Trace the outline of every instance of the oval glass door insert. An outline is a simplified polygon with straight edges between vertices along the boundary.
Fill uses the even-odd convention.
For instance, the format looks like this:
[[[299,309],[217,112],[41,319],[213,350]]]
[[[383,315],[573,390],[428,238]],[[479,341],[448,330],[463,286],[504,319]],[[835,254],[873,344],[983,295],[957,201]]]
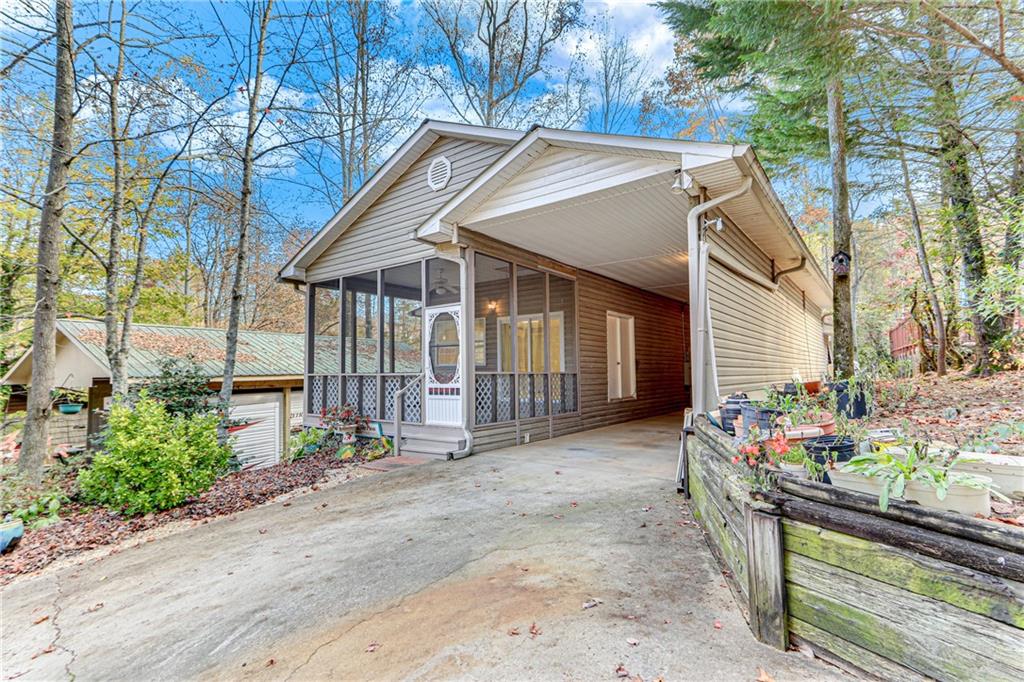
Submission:
[[[435,317],[431,326],[429,345],[430,368],[433,381],[437,384],[451,384],[457,380],[460,349],[458,330],[458,326],[454,317],[450,313],[444,312]]]

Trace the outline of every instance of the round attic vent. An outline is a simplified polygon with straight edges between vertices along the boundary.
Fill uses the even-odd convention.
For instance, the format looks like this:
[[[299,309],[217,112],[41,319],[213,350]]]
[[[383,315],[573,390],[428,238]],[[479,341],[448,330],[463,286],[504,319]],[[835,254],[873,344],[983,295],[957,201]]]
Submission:
[[[451,177],[451,164],[449,160],[442,155],[432,160],[427,172],[427,183],[432,190],[437,191],[444,189],[449,184]]]

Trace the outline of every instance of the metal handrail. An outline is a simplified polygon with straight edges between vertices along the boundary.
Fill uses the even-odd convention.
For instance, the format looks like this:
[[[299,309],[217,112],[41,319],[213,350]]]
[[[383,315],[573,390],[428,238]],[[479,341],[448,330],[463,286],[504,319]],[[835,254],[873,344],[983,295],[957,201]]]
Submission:
[[[394,397],[395,405],[394,403],[395,427],[393,444],[394,456],[400,456],[401,452],[401,429],[404,407],[404,396],[408,390],[420,383],[424,377],[426,373],[421,373],[396,392]]]

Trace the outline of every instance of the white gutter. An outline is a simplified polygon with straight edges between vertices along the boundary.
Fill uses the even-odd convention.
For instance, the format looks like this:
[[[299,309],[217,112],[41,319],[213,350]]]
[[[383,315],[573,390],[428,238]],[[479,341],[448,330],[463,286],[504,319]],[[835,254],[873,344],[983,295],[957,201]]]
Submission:
[[[706,278],[706,273],[701,271],[700,264],[701,260],[699,218],[706,212],[749,191],[752,185],[753,179],[747,175],[738,188],[691,208],[687,217],[687,238],[689,274],[691,343],[690,345],[692,402],[691,417],[707,412],[708,397],[717,402],[717,396],[706,396],[706,344],[710,311],[707,300],[694,300],[694,295],[700,296],[702,291],[706,299],[706,289],[700,285]]]

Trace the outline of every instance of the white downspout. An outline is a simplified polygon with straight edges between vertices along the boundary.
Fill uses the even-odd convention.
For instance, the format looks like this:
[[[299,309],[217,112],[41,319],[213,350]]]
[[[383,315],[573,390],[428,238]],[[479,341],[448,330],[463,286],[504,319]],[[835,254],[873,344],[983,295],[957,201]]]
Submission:
[[[451,243],[458,246],[458,261],[460,265],[460,316],[462,331],[460,338],[460,360],[463,369],[462,374],[463,388],[461,397],[462,409],[462,427],[465,443],[464,447],[449,454],[448,460],[460,459],[472,453],[473,445],[473,434],[469,427],[469,387],[474,380],[473,374],[474,366],[472,353],[473,349],[471,334],[473,330],[469,324],[471,305],[468,272],[468,262],[459,243],[458,225],[454,225]]]
[[[706,411],[707,399],[705,395],[705,340],[708,334],[707,323],[710,318],[710,309],[707,299],[706,278],[706,273],[701,271],[699,218],[706,212],[749,191],[752,185],[752,177],[746,176],[738,188],[715,198],[699,204],[690,209],[687,218],[687,234],[690,304],[690,345],[692,402],[691,418]],[[717,401],[717,395],[712,398]],[[699,299],[694,301],[695,296]]]

